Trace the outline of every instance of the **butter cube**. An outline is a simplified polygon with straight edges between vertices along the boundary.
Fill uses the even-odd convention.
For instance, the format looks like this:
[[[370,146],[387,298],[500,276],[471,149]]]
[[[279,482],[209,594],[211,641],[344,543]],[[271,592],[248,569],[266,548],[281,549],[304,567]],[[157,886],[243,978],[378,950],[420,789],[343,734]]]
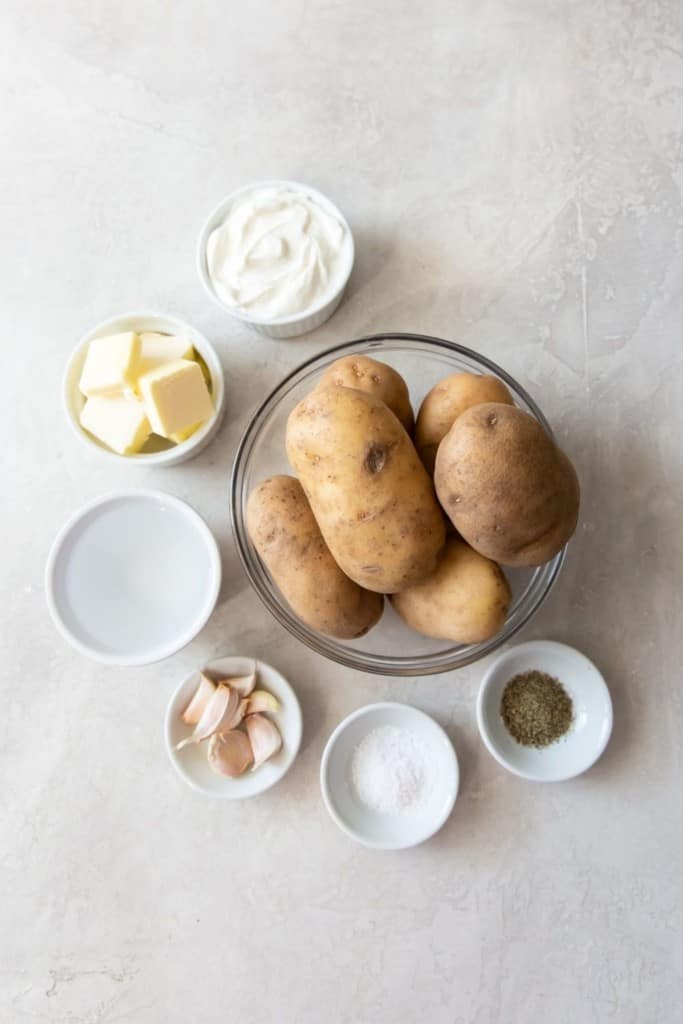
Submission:
[[[80,425],[111,449],[123,455],[134,454],[143,446],[151,433],[151,427],[142,403],[133,398],[122,396],[102,396],[96,395],[88,398],[80,414]]]
[[[195,423],[190,427],[182,431],[175,432],[170,435],[170,440],[177,444],[179,444],[186,440],[196,432],[202,425],[202,423]]]
[[[137,372],[139,377],[164,363],[181,359],[194,360],[194,349],[191,341],[185,338],[153,332],[140,332],[140,358]]]
[[[168,439],[194,425],[205,421],[213,415],[213,403],[199,364],[186,360],[177,360],[162,365],[140,377],[137,382],[147,415],[154,432]]]
[[[137,376],[140,351],[140,342],[136,332],[127,332],[93,339],[89,345],[79,384],[80,391],[87,396],[116,394],[133,387]]]

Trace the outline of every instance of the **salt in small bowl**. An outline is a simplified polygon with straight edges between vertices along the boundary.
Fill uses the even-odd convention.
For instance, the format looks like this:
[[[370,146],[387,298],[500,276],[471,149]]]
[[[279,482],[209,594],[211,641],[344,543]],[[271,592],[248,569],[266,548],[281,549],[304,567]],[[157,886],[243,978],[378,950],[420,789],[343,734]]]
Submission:
[[[427,840],[441,828],[451,813],[457,796],[459,783],[459,765],[453,745],[443,729],[425,713],[411,706],[390,702],[382,702],[362,707],[345,718],[332,733],[325,747],[321,763],[320,780],[323,799],[329,814],[341,830],[361,844],[378,849],[395,850],[411,847]],[[429,769],[425,798],[414,808],[398,814],[387,814],[370,809],[361,802],[352,783],[351,768],[354,752],[363,739],[373,731],[389,725],[411,732],[424,748]]]

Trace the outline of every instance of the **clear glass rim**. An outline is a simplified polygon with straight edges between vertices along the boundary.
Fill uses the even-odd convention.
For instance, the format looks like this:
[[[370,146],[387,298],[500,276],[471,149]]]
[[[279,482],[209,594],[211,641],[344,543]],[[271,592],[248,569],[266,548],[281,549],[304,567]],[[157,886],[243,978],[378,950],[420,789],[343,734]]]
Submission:
[[[558,577],[566,557],[566,545],[552,560],[537,568],[501,631],[488,641],[480,644],[455,645],[437,653],[400,656],[378,654],[344,647],[341,643],[309,628],[278,599],[268,573],[248,538],[244,516],[244,477],[249,458],[264,421],[284,397],[311,371],[345,355],[381,348],[383,342],[410,343],[419,343],[457,353],[503,380],[514,394],[521,399],[552,438],[553,432],[541,410],[521,385],[495,362],[475,351],[457,343],[436,337],[405,332],[389,332],[367,336],[327,348],[301,363],[274,388],[254,413],[238,445],[231,476],[229,501],[232,530],[239,558],[249,581],[268,610],[292,635],[317,653],[347,667],[374,674],[397,676],[410,676],[438,674],[464,667],[489,655],[511,639],[538,610],[547,597]]]

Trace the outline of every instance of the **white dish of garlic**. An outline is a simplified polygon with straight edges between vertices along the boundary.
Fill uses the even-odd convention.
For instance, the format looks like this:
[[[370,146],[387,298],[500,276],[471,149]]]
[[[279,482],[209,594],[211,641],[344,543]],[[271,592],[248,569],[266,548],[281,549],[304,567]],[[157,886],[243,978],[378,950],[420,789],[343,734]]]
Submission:
[[[189,786],[210,796],[239,799],[255,796],[276,784],[286,773],[298,753],[302,731],[302,720],[299,702],[290,684],[269,664],[249,658],[233,656],[214,660],[185,679],[173,694],[166,711],[165,736],[168,755],[177,772]]]

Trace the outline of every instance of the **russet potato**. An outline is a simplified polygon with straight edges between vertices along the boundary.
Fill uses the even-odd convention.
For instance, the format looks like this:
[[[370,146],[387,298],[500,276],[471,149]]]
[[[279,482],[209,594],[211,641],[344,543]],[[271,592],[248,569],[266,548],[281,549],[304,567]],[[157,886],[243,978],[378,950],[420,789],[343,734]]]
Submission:
[[[496,377],[464,372],[449,376],[438,382],[426,395],[419,409],[415,431],[415,445],[428,472],[433,473],[436,454],[439,445],[459,415],[472,406],[483,403],[496,402],[513,405],[513,398],[505,384]]]
[[[535,418],[517,407],[499,403],[474,405],[458,417],[438,448],[435,466],[435,484],[439,501],[463,539],[479,553],[501,564],[520,567],[540,565],[556,555],[573,534],[577,524],[579,505],[579,486],[576,473],[570,461]]]
[[[414,417],[407,386],[400,374],[389,366],[366,355],[350,355],[337,360],[325,371],[318,385],[324,387],[332,384],[364,391],[383,401],[396,416],[410,435],[414,425]]]
[[[504,625],[512,598],[508,582],[499,566],[475,551],[460,539],[453,537],[448,540],[435,569],[425,580],[392,596],[391,601],[396,611],[407,624],[425,635],[458,643],[480,643],[493,637]]]
[[[269,478],[258,485],[249,496],[247,507],[247,528],[252,541],[281,592],[294,611],[307,625],[329,636],[345,639],[361,637],[380,619],[383,609],[383,596],[364,589],[347,577],[335,562],[322,536],[300,483],[291,476],[281,475]]]
[[[363,587],[381,593],[395,593],[426,577],[433,569],[445,539],[445,526],[432,484],[405,429],[384,402],[365,391],[330,385],[318,387],[297,405],[289,416],[286,435],[287,456],[303,487],[321,531],[335,561],[350,578]]]

